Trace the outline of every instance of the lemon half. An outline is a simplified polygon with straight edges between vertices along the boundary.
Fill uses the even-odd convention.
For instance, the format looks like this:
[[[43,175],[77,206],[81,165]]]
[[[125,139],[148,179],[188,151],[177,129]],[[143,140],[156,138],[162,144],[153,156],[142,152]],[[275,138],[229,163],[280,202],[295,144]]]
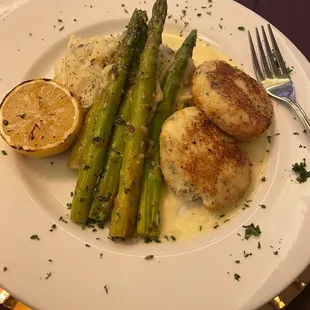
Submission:
[[[67,88],[54,80],[46,79],[35,79],[21,83],[9,92],[3,100],[0,106],[0,134],[7,144],[20,153],[25,155],[41,157],[50,156],[57,154],[66,150],[75,140],[81,128],[83,120],[83,114],[81,105]]]

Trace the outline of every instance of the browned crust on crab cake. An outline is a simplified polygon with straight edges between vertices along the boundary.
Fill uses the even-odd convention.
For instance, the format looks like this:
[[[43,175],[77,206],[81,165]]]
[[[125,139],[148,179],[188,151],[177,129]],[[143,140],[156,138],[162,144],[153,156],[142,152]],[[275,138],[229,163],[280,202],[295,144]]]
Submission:
[[[250,141],[260,136],[270,126],[273,113],[272,105],[264,88],[258,82],[241,70],[232,66],[224,61],[213,60],[207,61],[200,65],[195,72],[192,81],[192,91],[195,105],[201,109],[218,127],[231,136],[241,141]]]
[[[161,167],[165,181],[175,190],[177,194],[188,200],[192,200],[201,197],[205,206],[210,207],[218,207],[233,204],[243,196],[251,182],[251,177],[250,162],[247,156],[236,142],[217,127],[196,107],[188,107],[175,113],[167,119],[162,128],[160,139],[160,145]]]

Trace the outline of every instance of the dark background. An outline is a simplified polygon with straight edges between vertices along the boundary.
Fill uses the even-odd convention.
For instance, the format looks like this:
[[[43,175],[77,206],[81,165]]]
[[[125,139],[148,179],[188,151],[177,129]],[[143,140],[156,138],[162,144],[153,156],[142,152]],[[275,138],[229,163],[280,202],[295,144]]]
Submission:
[[[276,27],[290,39],[310,61],[310,0],[235,0],[242,4],[266,19]]]
[[[259,14],[276,27],[290,39],[310,61],[310,0],[235,0]],[[310,310],[310,285],[292,302],[286,308],[286,310]],[[0,310],[6,309],[0,305]]]
[[[310,0],[235,0],[242,4],[266,19],[276,27],[290,39],[310,61]],[[298,297],[285,308],[287,310],[310,310],[310,283]]]

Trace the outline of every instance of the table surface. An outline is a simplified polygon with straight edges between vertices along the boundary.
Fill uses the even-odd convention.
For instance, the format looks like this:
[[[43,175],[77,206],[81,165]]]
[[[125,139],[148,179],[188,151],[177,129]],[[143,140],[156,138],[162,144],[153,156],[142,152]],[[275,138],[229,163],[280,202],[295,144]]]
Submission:
[[[310,45],[309,41],[310,37],[310,25],[309,21],[310,13],[310,0],[235,0],[237,1],[260,15],[270,22],[289,38],[301,51],[306,56],[309,61],[310,59]],[[298,297],[285,308],[288,310],[310,310],[310,285],[308,285]],[[23,0],[0,0],[0,5],[7,5],[10,3],[23,2]],[[0,310],[5,309],[0,304]]]

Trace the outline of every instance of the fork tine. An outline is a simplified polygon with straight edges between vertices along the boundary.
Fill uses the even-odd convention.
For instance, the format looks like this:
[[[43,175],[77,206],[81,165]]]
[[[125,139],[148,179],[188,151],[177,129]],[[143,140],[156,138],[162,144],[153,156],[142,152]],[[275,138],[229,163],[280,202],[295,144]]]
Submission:
[[[249,39],[250,48],[252,56],[252,60],[253,66],[257,79],[260,81],[264,80],[265,78],[260,68],[260,67],[257,56],[255,50],[251,35],[250,31],[248,31],[248,35]]]
[[[279,77],[281,73],[275,62],[273,54],[272,54],[271,50],[266,34],[264,27],[265,26],[261,26],[263,35],[263,38],[265,42],[265,47],[267,55],[267,59],[269,64],[272,69],[273,72],[275,76]]]
[[[277,59],[279,65],[282,71],[282,74],[288,76],[289,76],[287,70],[286,66],[280,51],[276,41],[271,27],[269,23],[268,26],[269,33],[273,47],[275,55]]]
[[[271,71],[267,62],[265,52],[264,52],[260,37],[258,30],[258,28],[256,28],[256,33],[258,46],[260,54],[261,61],[263,68],[263,69],[265,73],[268,78],[273,78],[273,75]]]

